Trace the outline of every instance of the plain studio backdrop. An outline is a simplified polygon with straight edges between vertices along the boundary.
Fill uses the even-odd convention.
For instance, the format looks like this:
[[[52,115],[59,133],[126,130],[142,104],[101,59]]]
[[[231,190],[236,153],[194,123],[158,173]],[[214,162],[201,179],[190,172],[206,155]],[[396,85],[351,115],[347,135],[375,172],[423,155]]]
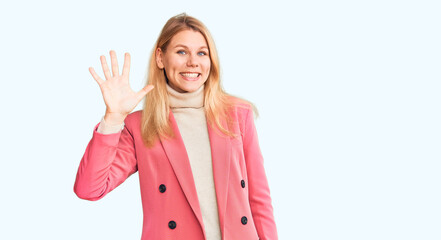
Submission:
[[[220,55],[223,84],[227,92],[253,101],[261,112],[256,124],[273,202],[275,218],[280,239],[293,240],[441,239],[441,113],[441,7],[439,1],[316,1],[135,1],[4,1],[0,4],[1,132],[0,202],[1,239],[140,239],[142,227],[142,206],[137,172],[101,200],[94,202],[78,199],[73,191],[76,171],[94,129],[106,110],[99,87],[88,71],[91,65],[103,79],[99,56],[104,54],[110,63],[109,50],[115,50],[122,69],[124,51],[132,55],[130,82],[136,92],[144,86],[149,55],[163,25],[172,16],[184,12],[203,21],[212,33]],[[141,102],[135,110],[143,108]]]

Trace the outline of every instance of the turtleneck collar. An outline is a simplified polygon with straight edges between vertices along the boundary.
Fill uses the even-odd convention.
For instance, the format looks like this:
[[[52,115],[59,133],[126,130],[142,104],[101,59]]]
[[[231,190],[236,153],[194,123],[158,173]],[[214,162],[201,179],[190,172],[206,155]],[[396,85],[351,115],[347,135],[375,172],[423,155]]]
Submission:
[[[169,103],[171,108],[200,108],[204,106],[204,84],[197,90],[194,92],[184,93],[180,93],[175,90],[172,88],[167,84],[166,84],[169,97]]]

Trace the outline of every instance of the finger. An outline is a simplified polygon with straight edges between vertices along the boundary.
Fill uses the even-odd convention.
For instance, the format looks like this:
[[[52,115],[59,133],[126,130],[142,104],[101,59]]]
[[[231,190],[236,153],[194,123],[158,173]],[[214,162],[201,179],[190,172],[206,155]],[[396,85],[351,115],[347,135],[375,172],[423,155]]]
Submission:
[[[124,62],[122,75],[127,77],[127,78],[129,77],[130,65],[131,62],[130,55],[129,53],[125,53],[125,57]]]
[[[138,102],[143,98],[144,98],[147,93],[151,91],[154,87],[153,85],[148,85],[146,86],[137,93]]]
[[[112,50],[110,51],[111,63],[113,76],[119,76],[119,71],[117,59],[116,54],[114,50]]]
[[[106,80],[109,80],[111,77],[110,71],[106,61],[106,59],[104,55],[101,55],[100,57],[101,63],[103,70]]]
[[[104,82],[97,74],[93,68],[91,67],[90,66],[89,71],[98,84],[98,85],[102,86],[100,85],[104,83]]]

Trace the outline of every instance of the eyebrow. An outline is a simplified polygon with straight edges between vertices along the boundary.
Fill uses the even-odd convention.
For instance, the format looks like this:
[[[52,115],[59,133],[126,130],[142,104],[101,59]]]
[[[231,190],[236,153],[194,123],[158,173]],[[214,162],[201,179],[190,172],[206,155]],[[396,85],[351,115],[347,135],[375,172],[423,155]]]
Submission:
[[[174,48],[182,47],[188,49],[188,47],[182,44],[177,44]],[[203,46],[198,49],[204,49],[202,48],[208,49],[208,47],[207,46]]]

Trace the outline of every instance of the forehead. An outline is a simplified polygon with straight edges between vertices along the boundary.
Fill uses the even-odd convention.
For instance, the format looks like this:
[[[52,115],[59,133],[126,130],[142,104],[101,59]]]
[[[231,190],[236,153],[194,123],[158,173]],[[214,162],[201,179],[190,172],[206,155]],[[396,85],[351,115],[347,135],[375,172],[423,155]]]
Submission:
[[[202,47],[204,47],[208,48],[208,46],[204,37],[200,32],[192,30],[183,30],[174,35],[170,41],[170,45],[171,47],[175,47],[178,45],[183,45],[191,49],[198,49]]]

